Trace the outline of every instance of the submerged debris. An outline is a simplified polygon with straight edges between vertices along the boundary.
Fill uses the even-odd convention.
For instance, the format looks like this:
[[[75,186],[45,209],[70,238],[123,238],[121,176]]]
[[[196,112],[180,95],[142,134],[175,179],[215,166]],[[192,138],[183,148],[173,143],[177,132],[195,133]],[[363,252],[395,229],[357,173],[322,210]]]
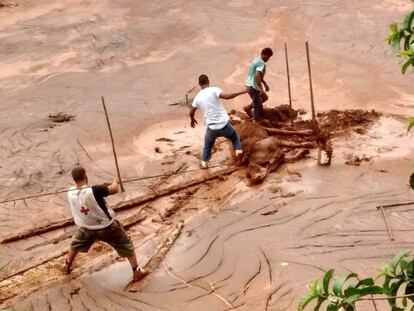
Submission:
[[[372,156],[368,156],[365,154],[361,155],[363,156],[354,155],[350,154],[351,155],[347,155],[347,159],[345,163],[346,165],[361,166],[359,165],[363,162],[371,162],[372,158],[373,158]]]
[[[48,117],[51,120],[56,123],[59,123],[68,122],[75,118],[76,117],[75,115],[71,115],[61,112],[60,112],[56,114],[49,114]]]

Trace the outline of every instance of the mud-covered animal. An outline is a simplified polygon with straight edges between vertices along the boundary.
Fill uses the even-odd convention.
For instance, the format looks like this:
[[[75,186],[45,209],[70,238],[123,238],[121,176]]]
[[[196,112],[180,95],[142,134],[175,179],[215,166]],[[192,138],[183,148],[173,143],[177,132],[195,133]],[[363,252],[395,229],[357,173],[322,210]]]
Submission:
[[[251,185],[258,184],[262,182],[270,172],[275,171],[283,162],[292,160],[292,157],[303,157],[307,152],[307,150],[302,148],[313,148],[314,144],[311,142],[300,142],[298,143],[276,137],[277,136],[270,136],[264,127],[254,122],[246,122],[236,125],[236,129],[240,137],[244,155],[242,160],[242,164],[247,165],[246,175]],[[301,148],[301,152],[296,152],[292,153],[289,151],[297,149],[295,148]]]

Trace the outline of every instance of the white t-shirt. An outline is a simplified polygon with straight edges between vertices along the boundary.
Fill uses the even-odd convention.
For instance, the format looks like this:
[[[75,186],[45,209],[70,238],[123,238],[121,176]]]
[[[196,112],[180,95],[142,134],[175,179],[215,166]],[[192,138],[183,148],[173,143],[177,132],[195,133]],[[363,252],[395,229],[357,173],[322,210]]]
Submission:
[[[200,108],[204,116],[206,125],[212,130],[216,130],[221,129],[228,123],[229,117],[228,113],[219,99],[220,94],[224,91],[217,87],[208,87],[199,91],[199,92],[194,99],[192,105],[195,108]]]
[[[108,191],[102,186],[85,186],[77,190],[75,186],[69,188],[68,199],[74,221],[77,226],[86,228],[92,230],[97,230],[105,228],[112,224],[113,220],[114,212],[104,201],[104,197],[108,195]],[[98,204],[96,195],[101,203],[102,207]]]

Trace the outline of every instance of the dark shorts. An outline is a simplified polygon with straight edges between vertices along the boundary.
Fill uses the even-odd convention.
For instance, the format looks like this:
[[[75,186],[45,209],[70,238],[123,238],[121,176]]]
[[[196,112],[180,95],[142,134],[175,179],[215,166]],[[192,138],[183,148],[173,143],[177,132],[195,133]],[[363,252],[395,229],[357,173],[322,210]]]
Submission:
[[[79,252],[87,252],[94,242],[98,240],[105,242],[112,246],[121,257],[129,257],[133,256],[135,251],[132,241],[126,233],[121,224],[115,219],[112,224],[106,228],[98,230],[92,230],[81,227],[78,229],[73,239],[71,244],[71,248]]]

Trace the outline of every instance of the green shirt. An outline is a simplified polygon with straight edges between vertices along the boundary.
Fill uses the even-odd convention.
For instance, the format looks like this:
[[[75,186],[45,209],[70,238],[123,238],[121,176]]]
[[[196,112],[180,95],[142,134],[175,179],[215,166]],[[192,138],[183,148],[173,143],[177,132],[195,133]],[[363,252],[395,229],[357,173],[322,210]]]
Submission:
[[[265,68],[265,63],[261,57],[256,57],[252,62],[249,67],[248,74],[245,84],[248,86],[255,88],[256,90],[260,90],[255,80],[255,76],[257,71],[261,72],[264,76]]]

